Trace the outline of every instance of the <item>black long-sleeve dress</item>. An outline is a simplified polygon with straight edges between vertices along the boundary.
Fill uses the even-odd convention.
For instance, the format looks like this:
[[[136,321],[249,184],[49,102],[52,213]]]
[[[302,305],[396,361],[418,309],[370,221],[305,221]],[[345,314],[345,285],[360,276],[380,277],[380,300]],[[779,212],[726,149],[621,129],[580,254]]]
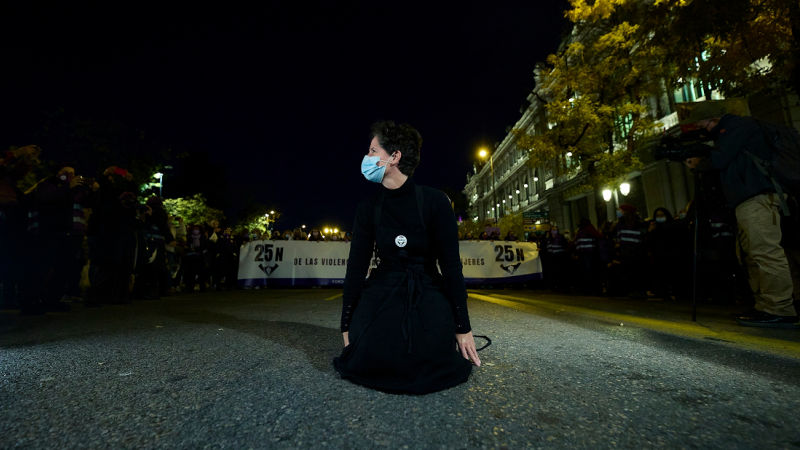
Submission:
[[[381,187],[379,192],[360,203],[356,215],[344,289],[341,331],[349,331],[349,344],[332,363],[342,377],[363,385],[386,391],[423,394],[448,388],[468,380],[472,365],[456,349],[455,334],[471,332],[466,303],[467,296],[458,246],[456,220],[449,201],[443,193],[435,189],[417,186],[410,177],[400,188],[392,190]],[[365,281],[370,261],[375,246],[380,264]],[[442,274],[436,268],[437,259]]]

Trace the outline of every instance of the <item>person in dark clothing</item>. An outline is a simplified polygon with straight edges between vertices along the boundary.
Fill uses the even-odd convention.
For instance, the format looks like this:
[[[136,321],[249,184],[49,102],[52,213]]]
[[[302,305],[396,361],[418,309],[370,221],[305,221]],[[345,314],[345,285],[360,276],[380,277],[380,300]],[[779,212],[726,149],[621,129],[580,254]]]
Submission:
[[[518,241],[518,239],[516,235],[513,231],[509,231],[506,236],[505,239],[505,241]]]
[[[97,265],[97,270],[86,297],[85,306],[90,307],[98,306],[102,304],[123,304],[130,303],[130,296],[129,285],[134,267],[137,228],[141,226],[143,210],[132,192],[124,192],[115,200],[92,214],[102,214],[101,225],[97,235],[98,245],[93,257]]]
[[[580,273],[580,289],[587,294],[601,294],[602,290],[600,274],[600,260],[598,246],[599,241],[604,236],[593,226],[588,218],[581,218],[578,225],[579,229],[575,237],[575,252],[578,258]]]
[[[167,266],[166,245],[174,246],[176,243],[168,224],[168,214],[164,208],[162,199],[154,196],[148,199],[145,204],[151,208],[152,213],[146,215],[142,231],[144,236],[147,251],[137,278],[136,292],[140,298],[148,300],[157,300],[170,288],[168,279],[171,275]]]
[[[550,279],[549,286],[551,290],[562,292],[569,292],[569,284],[568,282],[570,261],[569,251],[569,243],[559,231],[559,227],[553,226],[550,230],[550,236],[547,241],[545,262],[547,262],[547,266],[543,266],[543,275]]]
[[[198,225],[193,225],[188,229],[187,242],[187,251],[183,258],[183,262],[186,266],[184,274],[184,282],[187,292],[194,292],[195,284],[199,284],[201,293],[206,291],[206,261],[205,257],[208,252],[208,238],[204,235],[202,226]]]
[[[124,192],[133,192],[137,189],[133,184],[133,174],[127,171],[119,171],[117,166],[111,166],[104,171],[96,180],[99,186],[96,200],[92,206],[93,212],[89,217],[87,221],[86,235],[88,248],[89,270],[89,278],[90,284],[94,281],[94,277],[99,269],[99,263],[95,256],[99,254],[100,250],[99,246],[100,232],[102,228],[102,221],[103,217],[102,210],[118,201],[120,195]]]
[[[0,308],[15,308],[20,305],[21,299],[17,297],[17,286],[24,277],[21,265],[15,262],[19,256],[25,253],[25,239],[27,224],[27,200],[23,194],[16,186],[17,181],[23,179],[38,159],[41,150],[35,146],[26,146],[13,151],[8,151],[2,154],[0,161],[0,283],[2,287],[0,302]]]
[[[616,289],[619,285],[616,279],[612,276],[616,271],[614,262],[616,257],[616,243],[613,238],[614,222],[607,221],[602,224],[600,231],[603,236],[597,240],[598,255],[600,262],[600,278],[604,284],[605,294],[611,296],[616,294]]]
[[[628,204],[621,204],[617,211],[618,221],[612,235],[619,241],[619,252],[622,276],[626,279],[625,285],[628,291],[629,298],[637,300],[647,300],[646,286],[644,277],[646,273],[647,262],[644,243],[648,226],[642,221],[637,212],[637,208]]]
[[[47,311],[70,311],[69,305],[60,301],[65,290],[69,275],[72,271],[76,256],[83,242],[86,226],[83,205],[92,202],[95,191],[100,187],[94,180],[76,176],[72,165],[61,164],[54,175],[42,181],[35,188],[35,206],[28,216],[33,219],[29,230],[31,243],[26,272],[27,279],[22,314],[41,314],[43,309]]]
[[[678,264],[679,266],[677,237],[681,221],[675,221],[671,213],[665,208],[657,208],[653,214],[654,220],[649,224],[645,245],[652,259],[652,266],[650,271],[653,290],[656,299],[671,300],[673,294],[677,294],[678,290],[674,286],[679,280]]]
[[[356,215],[344,289],[341,328],[345,345],[341,355],[333,360],[333,366],[341,376],[362,385],[391,392],[425,394],[449,388],[466,381],[471,373],[470,358],[480,366],[467,311],[467,296],[457,238],[457,223],[449,200],[441,191],[416,185],[411,177],[419,161],[420,136],[411,126],[385,122],[374,125],[369,153],[362,163],[362,172],[369,180],[382,184],[380,191],[360,203]],[[365,282],[375,242],[381,262]]]
[[[479,240],[484,241],[486,241],[490,239],[488,233],[484,231],[480,235]]]
[[[237,283],[238,261],[239,248],[235,241],[230,228],[226,228],[213,246],[213,260],[211,266],[212,285],[215,285],[217,291],[221,291],[224,287],[228,290],[234,289]]]

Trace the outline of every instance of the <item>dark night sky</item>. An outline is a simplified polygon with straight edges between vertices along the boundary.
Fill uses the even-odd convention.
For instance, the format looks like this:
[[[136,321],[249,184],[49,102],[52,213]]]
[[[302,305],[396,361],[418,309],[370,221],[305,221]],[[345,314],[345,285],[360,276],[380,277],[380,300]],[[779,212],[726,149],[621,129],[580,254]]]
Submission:
[[[5,65],[2,77],[3,116],[7,118],[18,108],[62,107],[86,116],[113,118],[160,136],[177,150],[209,151],[212,161],[227,165],[231,186],[246,183],[281,206],[285,220],[280,228],[328,224],[350,228],[357,203],[376,188],[359,173],[360,162],[368,147],[370,123],[382,118],[411,123],[423,134],[422,159],[414,180],[423,185],[462,189],[477,148],[503,139],[506,127],[519,119],[519,108],[533,84],[533,66],[555,50],[566,24],[563,14],[567,0],[506,2],[428,2],[416,5],[410,2],[373,3],[358,7],[331,2],[322,7],[308,3],[222,11],[199,6],[173,11],[114,6],[109,9],[48,11],[7,16],[3,30]],[[29,144],[24,135],[14,137],[24,142],[1,142],[3,146]]]

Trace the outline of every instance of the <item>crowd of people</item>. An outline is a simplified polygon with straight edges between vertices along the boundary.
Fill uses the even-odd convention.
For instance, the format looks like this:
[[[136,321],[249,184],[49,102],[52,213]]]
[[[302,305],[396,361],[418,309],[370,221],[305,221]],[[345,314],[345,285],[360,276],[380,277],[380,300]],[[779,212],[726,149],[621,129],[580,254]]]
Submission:
[[[25,316],[72,309],[70,303],[81,302],[88,308],[107,304],[127,304],[136,299],[153,300],[179,292],[236,289],[240,249],[247,241],[262,240],[350,241],[350,234],[343,232],[324,236],[315,228],[308,235],[301,229],[268,232],[222,228],[217,220],[187,224],[183,218],[170,215],[159,196],[138,197],[133,173],[113,165],[94,177],[79,174],[74,163],[60,163],[45,177],[24,193],[16,186],[39,161],[41,150],[34,145],[3,153],[0,163],[0,306],[4,309],[20,309]]]
[[[695,212],[692,205],[673,216],[666,208],[657,208],[650,218],[643,219],[635,206],[623,204],[616,210],[617,222],[606,221],[597,229],[588,218],[581,218],[574,233],[552,226],[547,233],[530,233],[525,241],[536,243],[542,263],[543,280],[534,282],[501,286],[516,288],[548,289],[561,293],[578,293],[587,295],[626,296],[632,299],[657,301],[666,300],[690,300],[693,294],[695,247]],[[735,217],[723,209],[711,207],[706,220],[701,221],[698,239],[698,274],[700,281],[697,297],[704,301],[720,304],[732,304],[752,301],[753,295],[748,283],[748,271],[741,262],[741,250],[738,246]],[[482,232],[477,238],[471,233],[459,234],[459,239],[466,241],[520,241],[514,232],[509,230],[502,238],[498,232]],[[786,232],[783,245],[790,249],[796,246],[788,238],[798,233]],[[785,227],[793,226],[791,221],[785,221]],[[486,285],[488,289],[498,285]]]

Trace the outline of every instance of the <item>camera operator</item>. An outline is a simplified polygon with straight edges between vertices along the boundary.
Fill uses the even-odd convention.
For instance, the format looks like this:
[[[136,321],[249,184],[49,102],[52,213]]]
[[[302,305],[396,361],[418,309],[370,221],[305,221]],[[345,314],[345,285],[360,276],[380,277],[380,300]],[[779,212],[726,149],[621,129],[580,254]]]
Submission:
[[[787,258],[780,245],[781,233],[780,199],[772,182],[762,174],[751,158],[744,150],[764,160],[770,160],[771,148],[760,126],[754,119],[727,113],[725,107],[719,104],[704,102],[699,104],[692,110],[689,118],[683,121],[681,125],[693,124],[697,127],[708,131],[715,143],[709,157],[687,159],[685,163],[698,172],[718,170],[728,208],[735,209],[740,243],[745,252],[751,287],[756,299],[755,309],[742,314],[737,321],[742,325],[764,327],[793,327],[798,319],[792,303],[792,293],[793,287]]]

